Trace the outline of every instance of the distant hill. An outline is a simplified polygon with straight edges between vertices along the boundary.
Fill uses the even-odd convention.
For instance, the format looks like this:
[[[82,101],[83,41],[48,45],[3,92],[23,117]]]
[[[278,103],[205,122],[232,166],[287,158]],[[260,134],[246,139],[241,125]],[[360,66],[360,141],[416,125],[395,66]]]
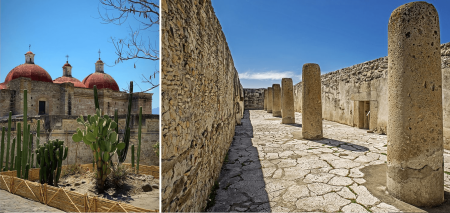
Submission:
[[[152,114],[160,114],[160,109],[158,106],[157,108],[153,108],[152,110]]]

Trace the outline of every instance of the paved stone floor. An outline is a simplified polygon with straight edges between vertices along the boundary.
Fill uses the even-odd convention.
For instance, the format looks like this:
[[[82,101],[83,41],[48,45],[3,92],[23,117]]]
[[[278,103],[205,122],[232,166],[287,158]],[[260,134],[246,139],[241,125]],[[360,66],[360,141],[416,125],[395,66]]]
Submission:
[[[330,121],[323,120],[323,139],[313,141],[299,139],[301,135],[301,114],[296,112],[296,124],[291,125],[281,124],[281,118],[273,117],[271,113],[260,110],[246,110],[244,115],[243,124],[236,127],[236,133],[221,171],[219,179],[219,187],[216,191],[215,205],[207,210],[216,212],[235,211],[309,212],[313,211],[338,212],[388,212],[411,211],[448,211],[450,204],[446,202],[446,206],[435,209],[420,209],[400,201],[388,195],[385,185],[386,146],[387,136],[371,133],[366,130],[356,128]],[[445,151],[446,171],[450,171],[450,153]],[[450,175],[445,174],[445,190],[450,192]],[[446,200],[450,194],[446,192]]]
[[[0,212],[55,212],[64,212],[60,210],[31,200],[30,200],[17,195],[12,194],[7,191],[3,190],[0,189]]]

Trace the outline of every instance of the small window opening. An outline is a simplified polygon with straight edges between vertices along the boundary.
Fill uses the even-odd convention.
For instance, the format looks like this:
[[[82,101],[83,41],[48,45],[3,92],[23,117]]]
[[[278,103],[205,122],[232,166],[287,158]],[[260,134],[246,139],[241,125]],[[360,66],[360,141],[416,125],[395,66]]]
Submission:
[[[39,101],[39,113],[37,114],[41,115],[44,115],[45,113],[45,101]]]

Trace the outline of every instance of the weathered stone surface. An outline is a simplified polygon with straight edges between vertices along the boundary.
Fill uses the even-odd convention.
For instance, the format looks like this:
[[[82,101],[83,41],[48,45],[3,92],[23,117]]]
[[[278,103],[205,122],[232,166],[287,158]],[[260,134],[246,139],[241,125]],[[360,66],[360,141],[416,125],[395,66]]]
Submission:
[[[250,89],[244,88],[244,108],[247,109],[251,110],[254,109],[262,110],[262,109],[266,110],[267,108],[265,100],[265,95],[267,95],[263,92],[268,89],[261,88],[257,89]]]
[[[342,210],[342,212],[353,212],[357,213],[368,212],[364,207],[360,205],[355,203],[352,203],[348,205],[343,207]]]
[[[388,56],[379,58],[324,74],[321,76],[322,86],[322,115],[324,119],[337,122],[351,126],[358,126],[358,102],[370,101],[369,128],[377,133],[387,133],[388,111],[388,84],[387,80],[388,72]],[[441,66],[443,77],[442,87],[443,93],[443,97],[444,149],[450,149],[450,65],[450,43],[445,43],[440,45]],[[294,108],[296,112],[302,112],[302,94],[303,82],[298,82],[294,87]],[[438,43],[433,46],[439,47]]]
[[[291,124],[295,123],[294,105],[293,90],[293,83],[291,78],[283,78],[282,81],[282,120],[281,124]]]
[[[370,162],[361,159],[380,159],[386,151],[387,136],[368,133],[364,130],[324,120],[324,137],[328,139],[310,141],[312,140],[295,139],[291,131],[302,127],[281,124],[278,120],[271,119],[272,115],[262,110],[251,110],[244,113],[250,118],[244,117],[242,126],[236,126],[236,136],[228,152],[228,161],[224,163],[219,180],[219,188],[216,192],[220,199],[210,211],[237,211],[255,209],[262,209],[266,211],[287,210],[294,212],[317,211],[321,212],[328,211],[348,211],[397,212],[404,208],[387,194],[382,196],[389,196],[388,203],[382,204],[383,197],[373,191],[373,180],[374,176],[369,173],[363,174],[360,169],[365,168],[377,160]],[[450,175],[445,174],[446,178],[443,185],[450,190]],[[273,152],[281,155],[276,158],[268,157],[266,152]],[[342,149],[342,144],[359,148],[355,150]],[[260,168],[248,168],[247,164],[261,164]],[[450,162],[450,152],[445,152],[446,162]],[[301,113],[295,113],[296,119],[301,120]],[[446,165],[446,170],[450,171],[450,166]],[[364,210],[358,207],[357,205],[363,206]],[[331,154],[327,150],[332,150]]]
[[[162,142],[161,162],[162,160],[161,182],[162,212],[186,211],[199,212],[204,210],[211,189],[218,177],[227,152],[234,137],[249,139],[242,141],[241,147],[251,145],[251,136],[244,131],[235,133],[235,126],[239,123],[243,114],[244,100],[244,93],[225,37],[210,1],[202,1],[162,0],[161,5],[161,35],[162,54],[161,69],[161,116]],[[227,165],[231,169],[241,169],[245,167],[257,168],[262,166],[247,161]],[[224,207],[219,210],[235,210]],[[252,128],[242,123],[245,128]],[[244,160],[244,155],[237,160]]]
[[[303,83],[302,96],[302,137],[305,139],[320,139],[323,137],[322,126],[322,107],[321,90],[320,67],[316,64],[309,63],[303,65],[302,76]]]
[[[443,136],[442,79],[440,49],[439,43],[440,39],[439,18],[436,10],[433,5],[425,2],[412,2],[399,7],[392,12],[389,22],[388,33],[388,42],[389,74],[388,78],[389,94],[389,109],[387,175],[387,187],[390,194],[405,202],[418,206],[435,206],[444,202],[443,175]]]
[[[272,113],[273,107],[273,89],[272,87],[268,87],[268,100],[267,111],[268,113]]]
[[[267,111],[267,103],[268,105],[267,101],[268,93],[268,89],[264,89],[264,110]]]
[[[273,96],[272,109],[272,113],[274,117],[281,117],[281,89],[279,84],[274,84],[272,85],[273,91]]]

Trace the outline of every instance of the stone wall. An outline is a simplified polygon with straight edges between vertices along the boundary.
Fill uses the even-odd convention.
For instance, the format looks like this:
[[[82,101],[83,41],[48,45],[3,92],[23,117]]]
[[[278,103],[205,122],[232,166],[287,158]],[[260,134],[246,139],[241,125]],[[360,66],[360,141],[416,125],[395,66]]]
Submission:
[[[245,88],[244,91],[244,108],[249,110],[254,109],[263,110],[264,108],[264,88],[254,89],[249,89]]]
[[[243,93],[228,45],[220,24],[215,14],[210,0],[161,0],[162,48],[162,85],[161,92],[162,108],[161,112],[162,144],[162,171],[161,175],[162,207],[161,211],[166,212],[184,211],[197,212],[203,211],[212,188],[219,175],[223,161],[234,136],[235,126],[239,122],[243,112]]]
[[[73,142],[72,136],[81,125],[77,123],[76,119],[79,116],[55,115],[40,116],[30,117],[28,121],[30,125],[30,131],[35,135],[33,141],[33,147],[37,146],[36,132],[37,130],[37,119],[41,120],[40,135],[40,143],[57,139],[64,141],[64,145],[68,147],[69,152],[67,158],[62,164],[72,164],[77,163],[84,164],[91,163],[93,159],[92,151],[87,145],[82,142],[78,143]],[[143,115],[142,118],[141,143],[141,151],[140,164],[145,165],[155,165],[159,166],[159,158],[155,152],[153,147],[159,140],[159,115]],[[137,114],[132,114],[130,124],[130,130],[131,134],[130,141],[130,146],[125,163],[131,163],[131,144],[135,145],[136,151],[138,144],[138,124],[139,118]],[[12,123],[13,130],[12,133],[11,140],[17,136],[16,127],[18,122],[23,123],[23,116],[13,116]],[[126,115],[119,115],[119,131],[122,132],[125,126]],[[0,129],[3,127],[7,128],[7,120],[3,117],[0,121]],[[120,140],[124,134],[119,134]]]
[[[374,60],[355,65],[322,75],[322,113],[324,119],[356,127],[363,128],[368,126],[370,130],[380,133],[387,134],[388,112],[388,90],[387,81],[388,61],[387,57],[383,57]],[[441,57],[443,77],[444,138],[444,142],[446,149],[450,149],[450,43],[441,44]],[[295,111],[301,112],[301,107],[302,81],[294,86],[294,95]],[[369,108],[370,112],[369,117],[363,107]]]

